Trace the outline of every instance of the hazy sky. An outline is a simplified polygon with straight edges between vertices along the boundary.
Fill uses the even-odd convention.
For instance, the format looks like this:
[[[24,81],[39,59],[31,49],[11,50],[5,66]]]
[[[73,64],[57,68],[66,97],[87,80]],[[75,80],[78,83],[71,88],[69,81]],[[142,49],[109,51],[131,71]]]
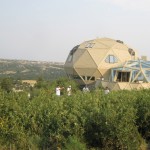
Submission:
[[[88,40],[98,38],[105,37],[122,40],[125,43],[131,47],[137,49],[140,55],[147,55],[150,60],[150,51],[149,53],[150,45],[150,0],[0,0],[0,58],[17,59],[38,60],[49,61],[53,61],[64,62],[66,59],[70,50],[76,45]]]

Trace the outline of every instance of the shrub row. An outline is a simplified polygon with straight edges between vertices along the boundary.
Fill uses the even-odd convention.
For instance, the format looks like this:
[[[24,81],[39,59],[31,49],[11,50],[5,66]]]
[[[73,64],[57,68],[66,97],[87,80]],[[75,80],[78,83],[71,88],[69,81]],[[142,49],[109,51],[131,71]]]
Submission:
[[[0,143],[0,149],[65,149],[105,149],[109,150],[114,149],[123,150],[127,149],[136,150],[140,148],[144,141],[149,141],[150,137],[150,90],[130,91],[113,91],[109,94],[105,95],[102,90],[96,90],[89,93],[83,93],[77,90],[70,96],[63,95],[59,97],[55,96],[55,93],[49,93],[43,89],[38,89],[38,94],[29,99],[26,92],[18,93],[12,93],[14,92],[7,93],[0,89]]]

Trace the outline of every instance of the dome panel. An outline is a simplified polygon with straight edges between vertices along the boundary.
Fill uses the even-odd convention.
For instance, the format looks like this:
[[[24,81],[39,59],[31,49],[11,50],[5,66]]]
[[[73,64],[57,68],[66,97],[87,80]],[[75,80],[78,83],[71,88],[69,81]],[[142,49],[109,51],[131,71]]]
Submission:
[[[97,68],[93,74],[93,77],[94,75],[96,79],[103,77],[102,76],[102,75],[98,69]]]
[[[127,50],[123,52],[122,51],[122,50],[117,49],[113,49],[113,51],[116,56],[120,61],[120,62],[124,62],[128,60],[131,60],[132,58],[128,51],[129,50]]]
[[[64,66],[67,67],[72,67],[73,65],[73,56],[69,54],[66,61]]]
[[[97,49],[107,49],[111,48],[107,45],[103,43],[94,41],[93,43],[95,43],[94,47],[92,48]]]
[[[80,59],[86,50],[87,49],[81,49],[79,48],[73,56],[73,64],[77,62],[78,60],[79,59]]]
[[[91,76],[95,73],[95,69],[91,68],[74,68],[78,75],[85,76]]]
[[[77,58],[75,63],[74,61],[74,68],[97,68],[97,65],[96,64],[90,55],[88,51],[84,51],[84,55],[83,53],[78,59]]]
[[[101,62],[98,66],[98,68],[103,68],[107,69],[112,68],[118,66],[119,63],[120,65],[120,60],[116,54],[113,52],[115,51],[109,50],[105,56],[103,58]],[[109,56],[113,56],[113,58],[116,58],[114,59],[118,61],[115,63],[114,64],[112,60],[109,60],[111,61],[107,62],[107,57]],[[111,57],[109,58],[111,59]]]
[[[95,69],[85,68],[84,69],[80,68],[75,68],[75,70],[77,73],[81,78],[85,84],[89,84],[95,82],[95,78],[96,79],[94,75],[93,77],[93,75],[95,71]]]
[[[118,82],[118,84],[121,90],[122,89],[123,90],[124,88],[125,90],[125,88],[128,83],[126,82]]]
[[[119,43],[117,43],[111,48],[113,49],[124,50],[128,50],[128,49],[127,45]]]
[[[101,74],[104,78],[104,80],[109,80],[110,72],[110,70],[106,69],[99,69],[99,70]]]
[[[128,83],[127,85],[126,83],[125,89],[130,90],[132,89],[132,86]]]
[[[110,48],[117,44],[118,43],[114,40],[110,39],[100,39],[102,40],[98,40],[98,42],[107,46]]]
[[[104,58],[105,57],[109,50],[107,49],[89,49],[88,51],[91,56],[96,64],[98,66]]]
[[[136,89],[138,85],[137,83],[132,83],[130,84],[132,89]]]

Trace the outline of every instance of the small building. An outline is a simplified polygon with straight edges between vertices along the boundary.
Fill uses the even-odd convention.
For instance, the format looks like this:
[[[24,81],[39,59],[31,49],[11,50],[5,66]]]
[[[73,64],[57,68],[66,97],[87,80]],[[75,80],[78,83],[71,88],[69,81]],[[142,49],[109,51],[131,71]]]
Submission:
[[[99,38],[101,39],[96,39],[84,42],[79,45],[75,46],[70,52],[64,66],[67,74],[69,78],[71,78],[75,80],[81,85],[96,85],[94,86],[100,85],[105,88],[106,86],[111,90],[141,88],[149,88],[150,68],[150,63],[149,61],[141,60],[138,58],[137,51],[134,49],[126,45],[123,41],[110,39],[108,38]]]

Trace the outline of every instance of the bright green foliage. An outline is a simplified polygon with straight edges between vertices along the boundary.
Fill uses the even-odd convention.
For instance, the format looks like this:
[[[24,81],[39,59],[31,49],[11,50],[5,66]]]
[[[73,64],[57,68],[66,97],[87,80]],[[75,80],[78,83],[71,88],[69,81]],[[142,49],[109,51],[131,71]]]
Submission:
[[[38,88],[33,88],[31,92],[32,97],[29,99],[26,92],[17,93],[11,92],[8,93],[0,88],[0,141],[1,149],[50,149],[54,150],[61,149],[72,150],[76,149],[80,150],[89,149],[97,150],[101,149],[106,150],[138,150],[143,142],[143,139],[148,140],[150,137],[150,98],[149,94],[150,90],[130,91],[125,91],[111,92],[106,96],[102,90],[96,90],[88,93],[84,93],[78,89],[78,87],[72,80],[62,79],[54,82],[45,88],[44,87]],[[63,96],[58,97],[55,94],[55,88],[58,83],[65,87]],[[67,96],[65,92],[68,85],[72,86],[73,91],[71,96]]]

